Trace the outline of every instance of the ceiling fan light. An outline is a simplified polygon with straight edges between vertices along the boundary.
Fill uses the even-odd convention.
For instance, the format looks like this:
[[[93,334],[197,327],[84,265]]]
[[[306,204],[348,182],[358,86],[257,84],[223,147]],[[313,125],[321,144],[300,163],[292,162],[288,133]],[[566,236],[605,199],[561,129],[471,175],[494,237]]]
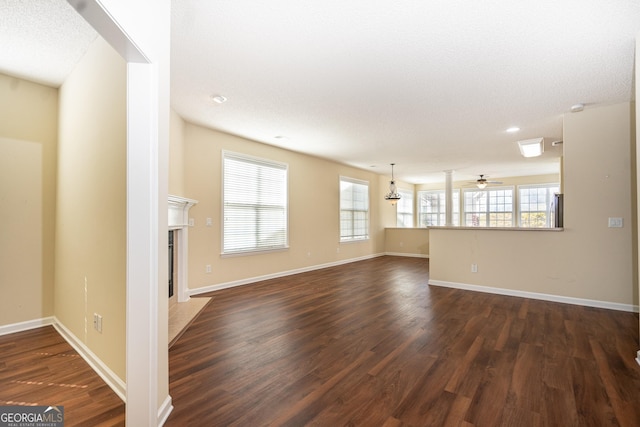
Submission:
[[[519,148],[521,153],[523,157],[536,157],[541,155],[544,151],[544,138],[535,138],[531,139],[518,141]]]
[[[480,182],[476,184],[479,189],[483,189],[487,187],[487,183],[485,182]]]

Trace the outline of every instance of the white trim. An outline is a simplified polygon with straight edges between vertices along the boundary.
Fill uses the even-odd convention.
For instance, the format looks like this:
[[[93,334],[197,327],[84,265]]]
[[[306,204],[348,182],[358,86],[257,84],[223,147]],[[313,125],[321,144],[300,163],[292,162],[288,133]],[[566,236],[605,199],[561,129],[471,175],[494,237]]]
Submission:
[[[570,304],[630,312],[638,313],[640,308],[636,305],[626,304],[604,301],[595,300],[571,297],[548,294],[499,288],[453,282],[449,282],[429,279],[429,285],[453,288],[487,293],[542,300]]]
[[[409,257],[421,258],[425,258],[428,259],[430,255],[426,254],[404,253],[392,252],[385,252],[385,254],[383,255],[390,256]]]
[[[638,350],[637,353],[636,361],[640,366],[640,350]]]
[[[97,356],[69,330],[54,316],[53,326],[58,332],[78,353],[89,365],[105,382],[118,396],[122,401],[126,403],[126,383],[108,367],[103,363],[101,359]]]
[[[177,302],[186,302],[190,299],[187,293],[188,285],[188,242],[189,220],[189,209],[199,202],[196,200],[172,195],[168,195],[168,229],[174,232],[174,240],[177,244],[177,287],[174,287],[174,292],[177,296]]]
[[[355,258],[317,265],[291,270],[270,274],[243,279],[235,281],[211,285],[195,289],[191,289],[187,291],[190,296],[197,295],[219,290],[245,285],[261,281],[312,271],[332,267],[379,257],[386,255],[383,253],[379,253]]]
[[[177,236],[178,248],[177,256],[178,260],[178,278],[177,291],[174,287],[174,292],[176,292],[178,302],[185,302],[189,301],[188,288],[188,235],[189,227],[174,230],[174,243]]]
[[[157,426],[160,427],[164,425],[172,411],[174,407],[172,405],[172,399],[170,395],[168,395],[158,410],[158,421]]]
[[[53,325],[55,321],[54,317],[46,317],[44,318],[36,319],[5,325],[0,326],[0,336],[9,334],[16,333],[38,328],[44,326]]]

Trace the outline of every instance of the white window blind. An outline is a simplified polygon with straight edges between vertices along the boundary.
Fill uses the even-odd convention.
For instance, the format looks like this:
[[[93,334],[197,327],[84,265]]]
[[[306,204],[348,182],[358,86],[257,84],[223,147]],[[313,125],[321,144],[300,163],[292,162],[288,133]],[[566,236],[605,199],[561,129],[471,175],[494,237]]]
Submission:
[[[282,249],[288,247],[288,198],[287,185],[288,165],[235,153],[223,152],[223,254],[230,254],[266,250]]]
[[[369,207],[369,186],[368,182],[344,177],[340,177],[340,242],[368,239]]]
[[[398,191],[401,197],[397,204],[397,227],[403,227],[410,228],[414,226],[413,221],[413,192],[407,190],[399,189]]]

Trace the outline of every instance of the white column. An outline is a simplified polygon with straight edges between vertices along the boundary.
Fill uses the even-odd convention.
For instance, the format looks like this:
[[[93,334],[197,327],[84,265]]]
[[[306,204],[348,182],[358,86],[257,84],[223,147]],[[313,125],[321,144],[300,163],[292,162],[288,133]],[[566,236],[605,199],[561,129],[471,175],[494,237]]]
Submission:
[[[445,226],[453,226],[453,187],[452,180],[453,170],[445,170],[445,205],[446,209],[445,216]]]

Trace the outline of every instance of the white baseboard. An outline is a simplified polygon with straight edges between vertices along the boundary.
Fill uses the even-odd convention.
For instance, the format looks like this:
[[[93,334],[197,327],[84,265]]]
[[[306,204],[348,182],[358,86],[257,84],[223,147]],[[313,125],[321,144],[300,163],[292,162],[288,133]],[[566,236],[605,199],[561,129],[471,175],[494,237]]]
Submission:
[[[53,325],[55,321],[53,317],[48,317],[6,325],[0,326],[0,336],[8,334],[15,333],[37,328],[44,326]]]
[[[173,409],[172,403],[172,399],[169,394],[165,399],[163,403],[160,407],[158,411],[158,427],[162,427],[165,423]]]
[[[126,383],[109,368],[82,342],[56,318],[54,316],[54,321],[53,326],[60,334],[80,355],[90,366],[122,400],[126,404]]]
[[[511,296],[556,302],[585,306],[637,313],[639,309],[638,305],[625,304],[563,296],[540,293],[499,288],[453,282],[449,282],[436,280],[429,280],[428,284],[430,285],[460,289],[474,291]]]
[[[640,366],[640,350],[638,350],[637,353],[636,361]]]
[[[428,259],[430,255],[426,254],[419,254],[405,253],[389,252],[385,252],[385,255],[390,256],[409,257],[421,258],[425,258]]]
[[[384,253],[370,255],[317,265],[286,271],[234,281],[217,284],[194,289],[188,289],[187,292],[189,296],[197,295],[219,290],[245,285],[261,281],[312,271],[346,264],[374,258],[384,256]]]

